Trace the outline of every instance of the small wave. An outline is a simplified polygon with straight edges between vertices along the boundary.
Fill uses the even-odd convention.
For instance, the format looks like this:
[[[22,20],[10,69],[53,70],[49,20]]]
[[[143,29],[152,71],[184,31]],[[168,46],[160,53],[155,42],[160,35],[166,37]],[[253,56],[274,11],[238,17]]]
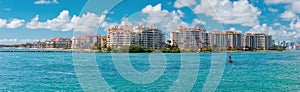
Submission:
[[[68,72],[47,72],[53,74],[58,74],[71,75],[76,75],[74,73]]]

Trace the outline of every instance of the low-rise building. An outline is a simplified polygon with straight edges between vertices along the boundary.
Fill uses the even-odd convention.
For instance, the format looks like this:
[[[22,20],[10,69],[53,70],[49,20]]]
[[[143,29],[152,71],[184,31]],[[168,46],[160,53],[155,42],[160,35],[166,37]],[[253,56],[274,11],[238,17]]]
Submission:
[[[33,43],[33,48],[46,48],[46,41],[38,41],[36,42]]]
[[[101,36],[100,34],[94,35],[89,34],[87,35],[86,35],[74,38],[72,44],[72,48],[79,49],[91,49],[96,48],[96,44],[97,45],[101,46]]]
[[[48,41],[46,41],[46,48],[70,48],[72,43],[72,40],[69,38],[54,38]]]

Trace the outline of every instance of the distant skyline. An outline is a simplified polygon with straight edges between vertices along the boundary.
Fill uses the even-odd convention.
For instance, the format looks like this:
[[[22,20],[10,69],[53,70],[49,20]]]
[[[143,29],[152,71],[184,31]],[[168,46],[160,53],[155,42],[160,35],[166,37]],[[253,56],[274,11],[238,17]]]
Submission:
[[[157,26],[163,29],[165,33],[172,31],[179,26],[194,27],[199,25],[204,27],[209,32],[216,29],[221,31],[230,30],[240,31],[243,33],[252,32],[270,34],[276,39],[285,40],[294,40],[300,37],[300,1],[296,0],[137,0],[99,0],[90,0],[92,1],[99,2],[94,4],[95,9],[89,9],[81,12],[88,0],[0,0],[0,44],[13,44],[23,42],[27,42],[52,38],[57,37],[68,37],[72,38],[74,32],[89,33],[99,33],[102,35],[106,35],[106,28],[116,25],[149,25]],[[105,7],[107,2],[122,1],[110,10]],[[222,27],[217,25],[222,22]]]

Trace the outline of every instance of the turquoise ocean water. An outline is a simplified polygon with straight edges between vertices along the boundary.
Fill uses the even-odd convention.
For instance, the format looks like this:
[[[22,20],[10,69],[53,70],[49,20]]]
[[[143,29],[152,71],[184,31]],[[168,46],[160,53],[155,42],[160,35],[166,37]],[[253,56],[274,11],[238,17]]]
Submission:
[[[0,52],[0,90],[5,91],[84,91],[77,78],[73,63],[72,53],[68,52]],[[291,52],[254,52],[232,53],[226,53],[226,56],[232,56],[234,62],[232,65],[225,63],[225,67],[218,86],[217,86],[216,91],[300,91],[300,51],[293,51]],[[195,56],[195,54],[181,54],[177,53],[164,54],[167,63],[164,72],[158,79],[151,83],[145,84],[139,84],[131,82],[125,78],[118,72],[113,63],[111,53],[95,53],[96,61],[100,73],[107,84],[115,91],[167,91],[173,86],[174,82],[178,79],[178,75],[180,70],[181,62],[190,62],[188,61],[181,61],[181,56],[184,55],[188,56],[191,55]],[[197,79],[191,91],[202,91],[211,68],[212,53],[201,53],[196,55],[200,59]],[[147,72],[151,67],[149,61],[150,53],[131,53],[129,56],[130,62],[135,69],[140,72]],[[80,66],[88,70],[89,66]],[[79,53],[82,54],[94,54],[92,53]],[[125,53],[119,53],[121,56]],[[225,60],[218,62],[227,62]],[[91,57],[83,57],[87,59]],[[198,69],[190,69],[194,71]],[[121,60],[116,62],[122,62]],[[189,74],[185,75],[189,77]]]

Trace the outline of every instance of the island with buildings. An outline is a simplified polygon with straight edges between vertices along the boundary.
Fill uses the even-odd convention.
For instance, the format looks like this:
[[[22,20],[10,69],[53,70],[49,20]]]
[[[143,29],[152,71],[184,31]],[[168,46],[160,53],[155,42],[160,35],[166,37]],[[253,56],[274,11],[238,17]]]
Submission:
[[[115,26],[107,29],[107,35],[105,36],[98,34],[88,34],[77,37],[71,38],[55,38],[45,41],[41,41],[19,45],[15,45],[14,47],[36,48],[53,49],[57,50],[57,49],[69,51],[77,51],[100,52],[148,52],[159,51],[167,53],[190,52],[208,52],[231,51],[281,51],[286,49],[286,46],[281,46],[275,45],[271,35],[261,33],[257,34],[251,33],[242,34],[241,32],[237,32],[230,30],[222,32],[217,30],[211,31],[213,32],[208,32],[200,26],[193,28],[186,28],[181,26],[169,33],[170,37],[166,37],[166,36],[161,29],[156,27],[150,26],[143,26],[139,25],[132,28],[127,25],[125,26]],[[168,41],[166,38],[169,38]]]

